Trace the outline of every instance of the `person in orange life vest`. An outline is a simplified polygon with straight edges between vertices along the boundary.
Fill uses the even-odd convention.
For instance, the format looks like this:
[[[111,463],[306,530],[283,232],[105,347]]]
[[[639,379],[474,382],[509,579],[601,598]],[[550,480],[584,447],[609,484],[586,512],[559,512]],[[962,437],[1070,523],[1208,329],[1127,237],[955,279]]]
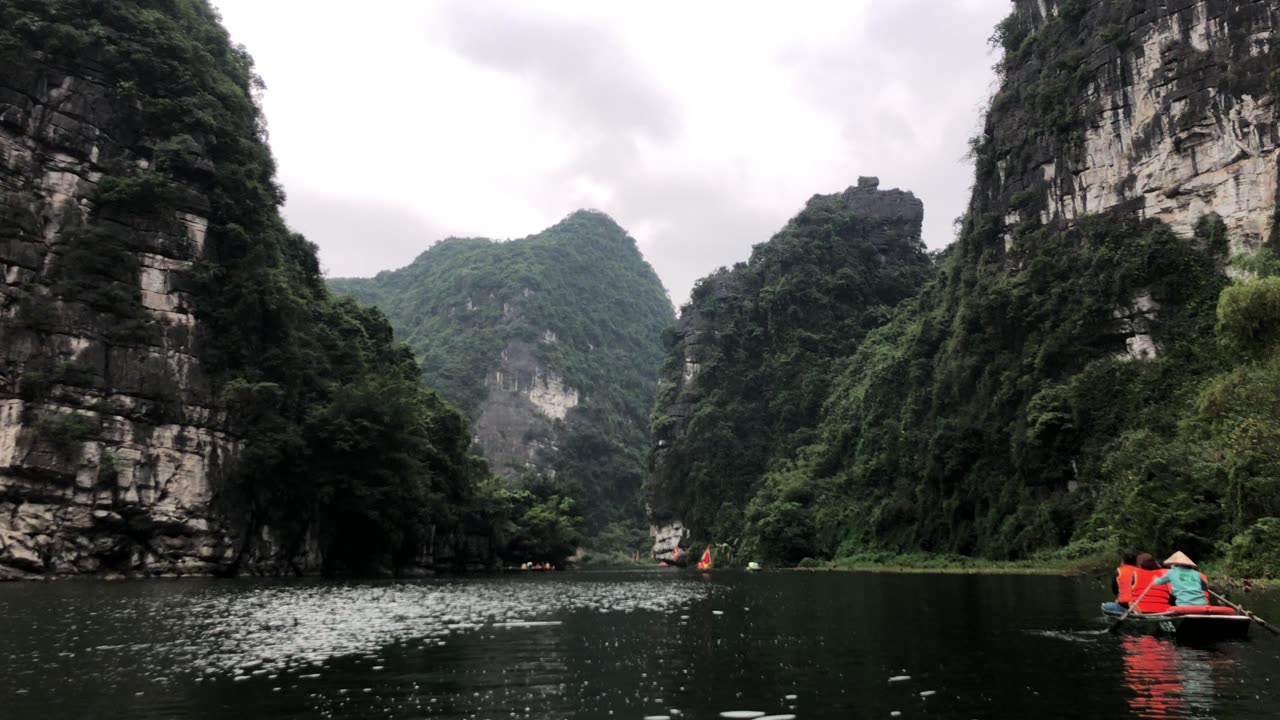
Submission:
[[[1181,606],[1201,606],[1209,604],[1207,589],[1207,578],[1199,572],[1195,563],[1187,556],[1179,551],[1166,560],[1164,564],[1169,568],[1167,574],[1152,581],[1152,586],[1169,584],[1175,604]]]
[[[1136,557],[1134,551],[1127,551],[1123,554],[1121,563],[1117,568],[1111,584],[1113,593],[1116,597],[1116,603],[1122,607],[1127,608],[1135,596],[1131,594],[1134,576],[1137,570]]]
[[[1157,613],[1166,612],[1170,606],[1170,593],[1166,584],[1151,585],[1156,579],[1165,575],[1166,571],[1154,560],[1153,556],[1147,553],[1137,555],[1137,569],[1134,575],[1131,591],[1133,600],[1137,603],[1136,611],[1140,613]]]

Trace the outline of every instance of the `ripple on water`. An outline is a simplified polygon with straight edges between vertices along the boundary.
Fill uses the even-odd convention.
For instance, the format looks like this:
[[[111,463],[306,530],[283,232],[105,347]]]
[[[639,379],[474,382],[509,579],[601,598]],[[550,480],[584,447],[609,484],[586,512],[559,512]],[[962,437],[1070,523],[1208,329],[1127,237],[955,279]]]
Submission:
[[[1076,630],[1072,631],[1062,630],[1024,630],[1023,632],[1029,635],[1043,637],[1071,642],[1096,643],[1100,636],[1107,634],[1105,630],[1102,631],[1092,630]]]

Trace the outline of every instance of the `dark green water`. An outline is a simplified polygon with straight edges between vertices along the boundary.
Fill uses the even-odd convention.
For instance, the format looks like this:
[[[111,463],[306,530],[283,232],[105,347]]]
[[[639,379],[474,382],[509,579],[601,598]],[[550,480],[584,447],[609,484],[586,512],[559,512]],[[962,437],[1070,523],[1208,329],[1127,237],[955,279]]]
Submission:
[[[644,572],[526,573],[494,578],[397,582],[159,580],[120,582],[73,581],[0,585],[0,718],[406,718],[714,718],[737,709],[812,718],[975,718],[1274,718],[1280,715],[1280,640],[1255,629],[1252,640],[1208,649],[1182,648],[1159,639],[1107,636],[1095,611],[1103,590],[1097,580],[1044,577],[772,572]],[[1280,619],[1280,596],[1246,596],[1259,614]]]

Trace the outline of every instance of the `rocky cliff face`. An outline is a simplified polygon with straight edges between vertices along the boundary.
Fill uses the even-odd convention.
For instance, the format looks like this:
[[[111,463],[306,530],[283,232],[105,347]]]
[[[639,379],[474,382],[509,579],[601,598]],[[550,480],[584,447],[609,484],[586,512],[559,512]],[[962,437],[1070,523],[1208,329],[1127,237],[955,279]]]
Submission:
[[[79,573],[202,574],[229,572],[308,572],[320,569],[327,549],[350,543],[339,513],[330,513],[313,491],[317,478],[299,448],[310,443],[298,419],[326,407],[330,387],[385,387],[408,372],[381,316],[331,299],[321,285],[314,247],[286,229],[277,211],[281,200],[252,92],[251,60],[232,45],[204,0],[135,0],[108,4],[51,0],[0,4],[0,260],[0,578]],[[430,527],[415,549],[379,547],[375,564],[394,553],[429,563],[433,550],[465,564],[475,544],[460,527]],[[466,461],[435,436],[434,457],[460,468]],[[269,472],[237,463],[247,455],[279,461]],[[247,430],[266,415],[277,436]],[[306,478],[289,488],[277,480],[292,473]],[[335,345],[332,332],[351,340]],[[363,401],[357,389],[345,401]]]
[[[210,572],[230,560],[237,550],[233,526],[217,511],[216,477],[221,463],[237,450],[195,351],[196,326],[187,286],[208,226],[205,189],[194,183],[177,187],[185,202],[173,213],[126,212],[101,203],[103,173],[123,165],[146,166],[151,139],[137,137],[128,125],[128,108],[97,68],[66,69],[37,65],[10,69],[0,79],[0,294],[0,572],[90,572],[146,568],[159,572]],[[95,257],[97,232],[119,239],[130,249],[118,257]],[[122,299],[118,306],[78,282]]]
[[[554,478],[554,458],[557,435],[579,403],[579,393],[539,359],[535,345],[514,340],[501,351],[496,367],[488,372],[485,379],[487,394],[474,425],[475,448],[489,461],[494,472],[507,478],[518,479],[526,473],[545,473]],[[553,342],[554,334],[547,330],[543,342]]]
[[[1035,218],[1045,224],[1118,208],[1161,221],[1189,239],[1199,218],[1212,211],[1222,218],[1235,251],[1253,250],[1274,237],[1277,185],[1277,112],[1270,75],[1276,61],[1276,30],[1280,9],[1267,0],[1179,0],[1172,2],[1085,3],[1078,0],[1017,0],[1014,14],[1002,27],[1006,49],[1003,87],[993,101],[996,180],[984,188],[1009,206],[1008,226]],[[1005,234],[1006,250],[1018,253],[1013,234]]]
[[[882,321],[887,308],[914,292],[927,274],[928,263],[919,237],[924,205],[908,191],[879,189],[878,178],[864,177],[841,194],[817,197],[772,240],[756,247],[750,261],[700,279],[670,335],[651,424],[652,438],[648,497],[655,556],[670,561],[674,548],[694,535],[724,541],[741,534],[742,510],[772,457],[792,446],[815,420],[826,372],[835,359],[853,350],[864,335]]]

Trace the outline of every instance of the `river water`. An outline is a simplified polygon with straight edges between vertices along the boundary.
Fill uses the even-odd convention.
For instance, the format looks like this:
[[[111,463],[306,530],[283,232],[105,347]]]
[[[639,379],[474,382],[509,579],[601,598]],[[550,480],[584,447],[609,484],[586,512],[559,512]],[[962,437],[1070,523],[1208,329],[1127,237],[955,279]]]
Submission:
[[[0,718],[55,720],[74,718],[594,718],[695,720],[743,710],[808,718],[1231,718],[1280,718],[1280,640],[1255,628],[1251,641],[1188,649],[1158,639],[1106,635],[1096,608],[1105,591],[1100,580],[1058,577],[718,571],[707,576],[690,571],[645,570],[617,572],[513,573],[498,577],[414,581],[228,580],[69,581],[0,585]],[[1244,596],[1260,615],[1280,618],[1280,594]]]

